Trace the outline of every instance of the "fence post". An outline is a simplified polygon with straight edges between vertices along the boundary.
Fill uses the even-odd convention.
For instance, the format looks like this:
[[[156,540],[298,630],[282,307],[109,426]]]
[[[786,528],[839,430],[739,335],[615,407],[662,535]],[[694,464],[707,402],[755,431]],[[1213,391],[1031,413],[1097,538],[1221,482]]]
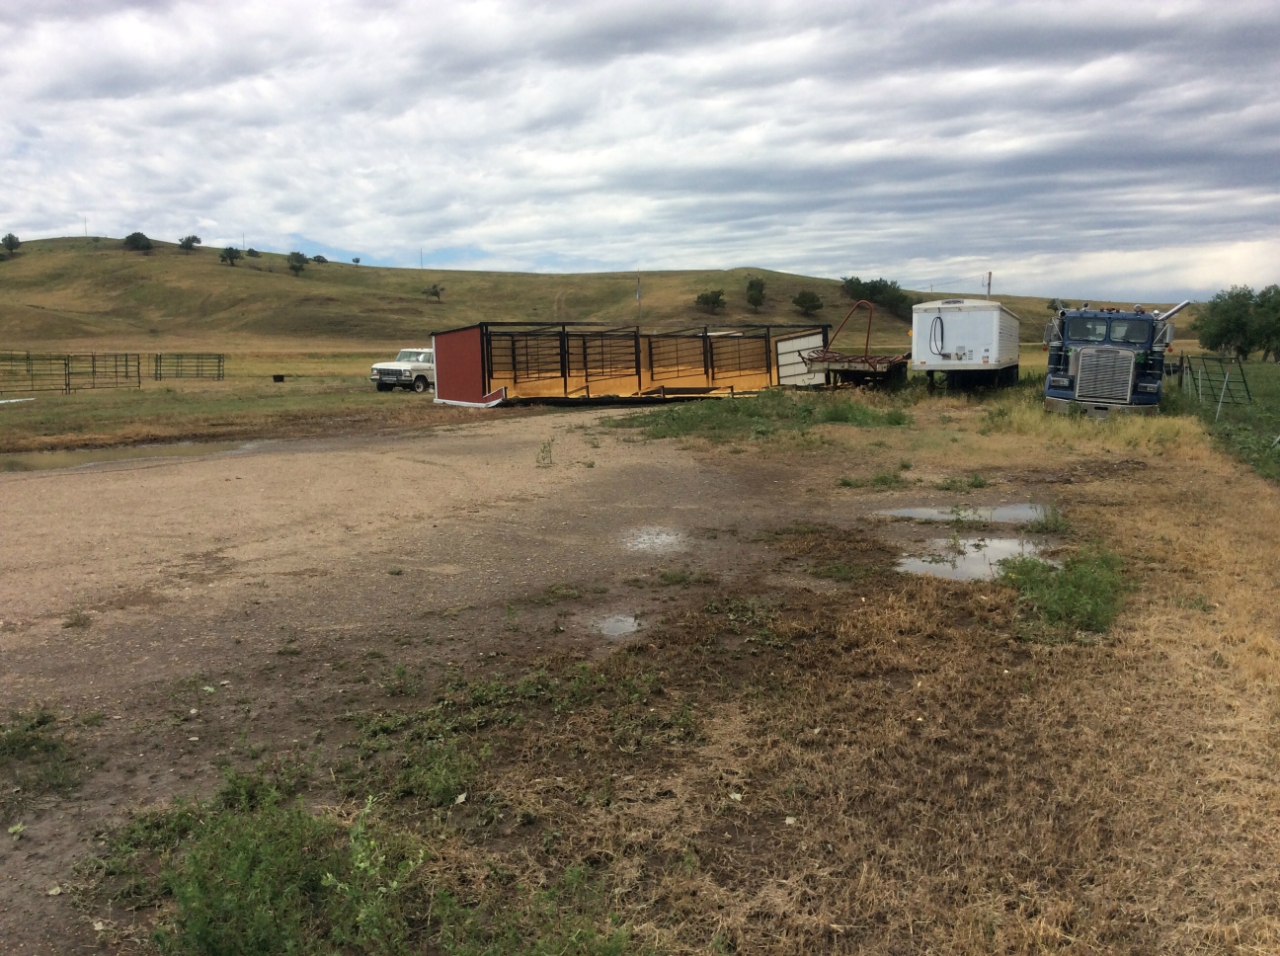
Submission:
[[[1217,423],[1225,397],[1230,376],[1230,370],[1228,369],[1225,376],[1222,391],[1215,416],[1215,423]]]

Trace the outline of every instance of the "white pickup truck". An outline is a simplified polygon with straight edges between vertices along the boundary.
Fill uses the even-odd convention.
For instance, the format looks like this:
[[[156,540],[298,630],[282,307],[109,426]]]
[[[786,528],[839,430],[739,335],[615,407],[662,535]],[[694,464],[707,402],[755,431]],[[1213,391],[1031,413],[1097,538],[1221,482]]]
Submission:
[[[378,363],[372,366],[370,380],[375,383],[378,391],[388,391],[400,387],[422,393],[434,388],[435,378],[434,352],[429,348],[401,350],[394,361]]]

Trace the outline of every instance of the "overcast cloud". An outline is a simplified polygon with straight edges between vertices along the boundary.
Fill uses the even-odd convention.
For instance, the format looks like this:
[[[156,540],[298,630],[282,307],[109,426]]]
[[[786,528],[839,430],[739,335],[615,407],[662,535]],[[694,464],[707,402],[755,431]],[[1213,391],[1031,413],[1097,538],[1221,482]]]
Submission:
[[[534,3],[277,2],[258,4],[49,0],[0,8],[0,229],[28,238],[81,233],[119,236],[136,229],[170,241],[194,230],[211,246],[246,241],[263,250],[320,252],[387,264],[438,266],[555,271],[761,266],[825,275],[886,275],[919,287],[977,290],[972,275],[991,269],[996,291],[1162,298],[1280,280],[1280,5],[1271,2],[1018,2],[680,3],[664,0]]]

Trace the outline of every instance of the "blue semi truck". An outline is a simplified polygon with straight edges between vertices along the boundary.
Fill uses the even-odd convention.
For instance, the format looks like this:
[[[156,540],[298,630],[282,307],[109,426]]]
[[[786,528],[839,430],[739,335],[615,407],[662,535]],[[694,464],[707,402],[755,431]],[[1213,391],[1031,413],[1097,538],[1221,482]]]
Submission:
[[[1186,300],[1163,314],[1157,309],[1149,313],[1138,304],[1131,312],[1114,309],[1090,309],[1087,304],[1078,310],[1063,310],[1046,326],[1044,341],[1048,351],[1048,367],[1044,390],[1046,411],[1066,412],[1076,410],[1102,418],[1114,412],[1155,413],[1161,400],[1165,354],[1174,339],[1174,327],[1170,319],[1190,303]]]

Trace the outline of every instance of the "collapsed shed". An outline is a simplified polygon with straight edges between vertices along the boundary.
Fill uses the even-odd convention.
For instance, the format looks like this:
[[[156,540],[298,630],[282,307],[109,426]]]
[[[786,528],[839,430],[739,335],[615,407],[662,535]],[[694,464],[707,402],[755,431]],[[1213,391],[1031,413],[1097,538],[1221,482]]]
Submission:
[[[732,394],[777,385],[817,385],[825,383],[825,374],[810,371],[802,355],[827,347],[830,325],[809,324],[709,326],[660,332],[642,332],[639,327],[609,327],[600,324],[492,322],[434,334],[437,402],[471,406],[492,406],[508,400],[672,399]]]

